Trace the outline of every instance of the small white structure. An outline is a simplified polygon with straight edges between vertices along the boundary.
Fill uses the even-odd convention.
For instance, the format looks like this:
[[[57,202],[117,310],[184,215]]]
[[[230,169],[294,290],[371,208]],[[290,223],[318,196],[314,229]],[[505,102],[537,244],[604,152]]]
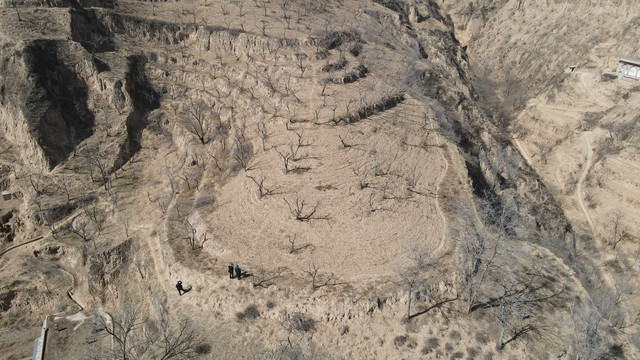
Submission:
[[[619,61],[618,69],[617,71],[619,79],[626,78],[636,80],[640,80],[640,59],[633,58],[629,57],[621,57]]]
[[[2,191],[1,195],[2,197],[5,201],[10,200],[11,200],[12,196],[12,194],[7,191]]]

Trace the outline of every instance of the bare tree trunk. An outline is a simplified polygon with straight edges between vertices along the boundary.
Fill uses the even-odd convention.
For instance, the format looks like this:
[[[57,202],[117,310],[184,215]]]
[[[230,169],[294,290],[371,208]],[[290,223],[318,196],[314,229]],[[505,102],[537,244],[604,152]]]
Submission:
[[[410,319],[411,315],[411,308],[412,294],[412,290],[413,286],[411,284],[408,289],[408,300],[407,315],[407,319]]]

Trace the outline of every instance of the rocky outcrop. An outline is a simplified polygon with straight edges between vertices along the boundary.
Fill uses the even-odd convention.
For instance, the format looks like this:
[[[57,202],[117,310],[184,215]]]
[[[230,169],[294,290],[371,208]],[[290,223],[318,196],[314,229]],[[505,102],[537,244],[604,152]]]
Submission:
[[[1,70],[4,105],[0,109],[0,114],[5,134],[9,140],[22,145],[22,156],[26,164],[42,169],[51,169],[66,158],[77,144],[93,133],[94,117],[89,108],[89,90],[88,79],[96,74],[97,70],[92,60],[84,50],[76,43],[59,40],[39,40],[17,44],[10,48],[5,48],[2,54],[3,61]]]
[[[101,298],[104,302],[108,292],[112,294],[118,292],[118,287],[123,283],[127,276],[127,269],[131,262],[132,257],[131,255],[133,240],[127,239],[116,246],[95,255],[91,255],[88,259],[88,290],[90,295]]]

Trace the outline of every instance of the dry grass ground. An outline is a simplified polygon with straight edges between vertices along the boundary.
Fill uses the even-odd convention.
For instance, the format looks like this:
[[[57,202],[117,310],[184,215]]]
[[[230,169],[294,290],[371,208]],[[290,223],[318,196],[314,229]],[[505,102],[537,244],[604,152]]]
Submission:
[[[455,287],[458,257],[450,230],[455,220],[449,211],[472,194],[463,155],[439,125],[456,108],[450,99],[470,93],[460,75],[467,70],[460,51],[448,47],[447,26],[426,3],[414,8],[409,20],[376,2],[300,2],[287,9],[278,2],[194,2],[190,3],[122,1],[116,11],[94,10],[88,22],[81,13],[72,23],[66,9],[24,9],[20,23],[7,8],[0,16],[2,41],[11,44],[2,55],[18,61],[11,49],[22,40],[40,37],[35,26],[44,21],[54,27],[46,36],[66,41],[71,28],[93,34],[108,28],[117,46],[65,60],[87,71],[88,107],[95,116],[94,134],[79,144],[63,163],[42,175],[43,186],[53,190],[39,195],[26,175],[36,171],[14,146],[13,162],[21,176],[7,175],[12,187],[26,193],[23,202],[11,204],[24,221],[14,244],[42,235],[44,239],[12,250],[0,258],[2,295],[19,289],[19,296],[4,311],[2,348],[10,359],[28,356],[30,339],[13,340],[24,322],[32,333],[43,316],[58,311],[71,316],[77,308],[65,293],[70,290],[88,310],[118,314],[126,305],[141,304],[154,325],[164,313],[173,319],[190,318],[216,358],[276,358],[282,352],[315,352],[338,358],[541,358],[559,355],[570,346],[567,301],[572,297],[587,298],[570,269],[546,249],[515,239],[502,247],[492,280],[518,279],[533,272],[543,280],[540,291],[552,300],[543,303],[538,331],[511,342],[501,353],[494,349],[498,330],[493,295],[487,295],[471,315],[464,314]],[[413,244],[425,247],[440,261],[415,296],[414,311],[420,315],[404,322],[408,296],[398,283],[397,268],[408,262]],[[431,99],[415,89],[426,74],[439,81]],[[238,263],[249,275],[240,281],[227,278],[227,263]],[[114,165],[106,186],[97,178],[102,158]],[[206,113],[204,134],[192,128],[200,105]],[[178,297],[175,284],[180,279],[193,290]],[[58,216],[50,228],[42,215],[48,212]],[[529,151],[529,138],[520,137],[524,151]],[[16,113],[6,105],[3,121]],[[102,62],[83,63],[81,59],[94,57]],[[91,343],[72,356],[82,357]],[[43,274],[41,281],[32,277],[33,271]]]

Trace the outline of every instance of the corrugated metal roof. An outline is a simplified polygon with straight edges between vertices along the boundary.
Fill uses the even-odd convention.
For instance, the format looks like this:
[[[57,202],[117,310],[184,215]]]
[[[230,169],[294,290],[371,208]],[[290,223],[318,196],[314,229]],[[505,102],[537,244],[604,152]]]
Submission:
[[[620,61],[623,62],[632,64],[640,66],[640,59],[636,59],[636,58],[622,56],[621,58],[620,56]]]

